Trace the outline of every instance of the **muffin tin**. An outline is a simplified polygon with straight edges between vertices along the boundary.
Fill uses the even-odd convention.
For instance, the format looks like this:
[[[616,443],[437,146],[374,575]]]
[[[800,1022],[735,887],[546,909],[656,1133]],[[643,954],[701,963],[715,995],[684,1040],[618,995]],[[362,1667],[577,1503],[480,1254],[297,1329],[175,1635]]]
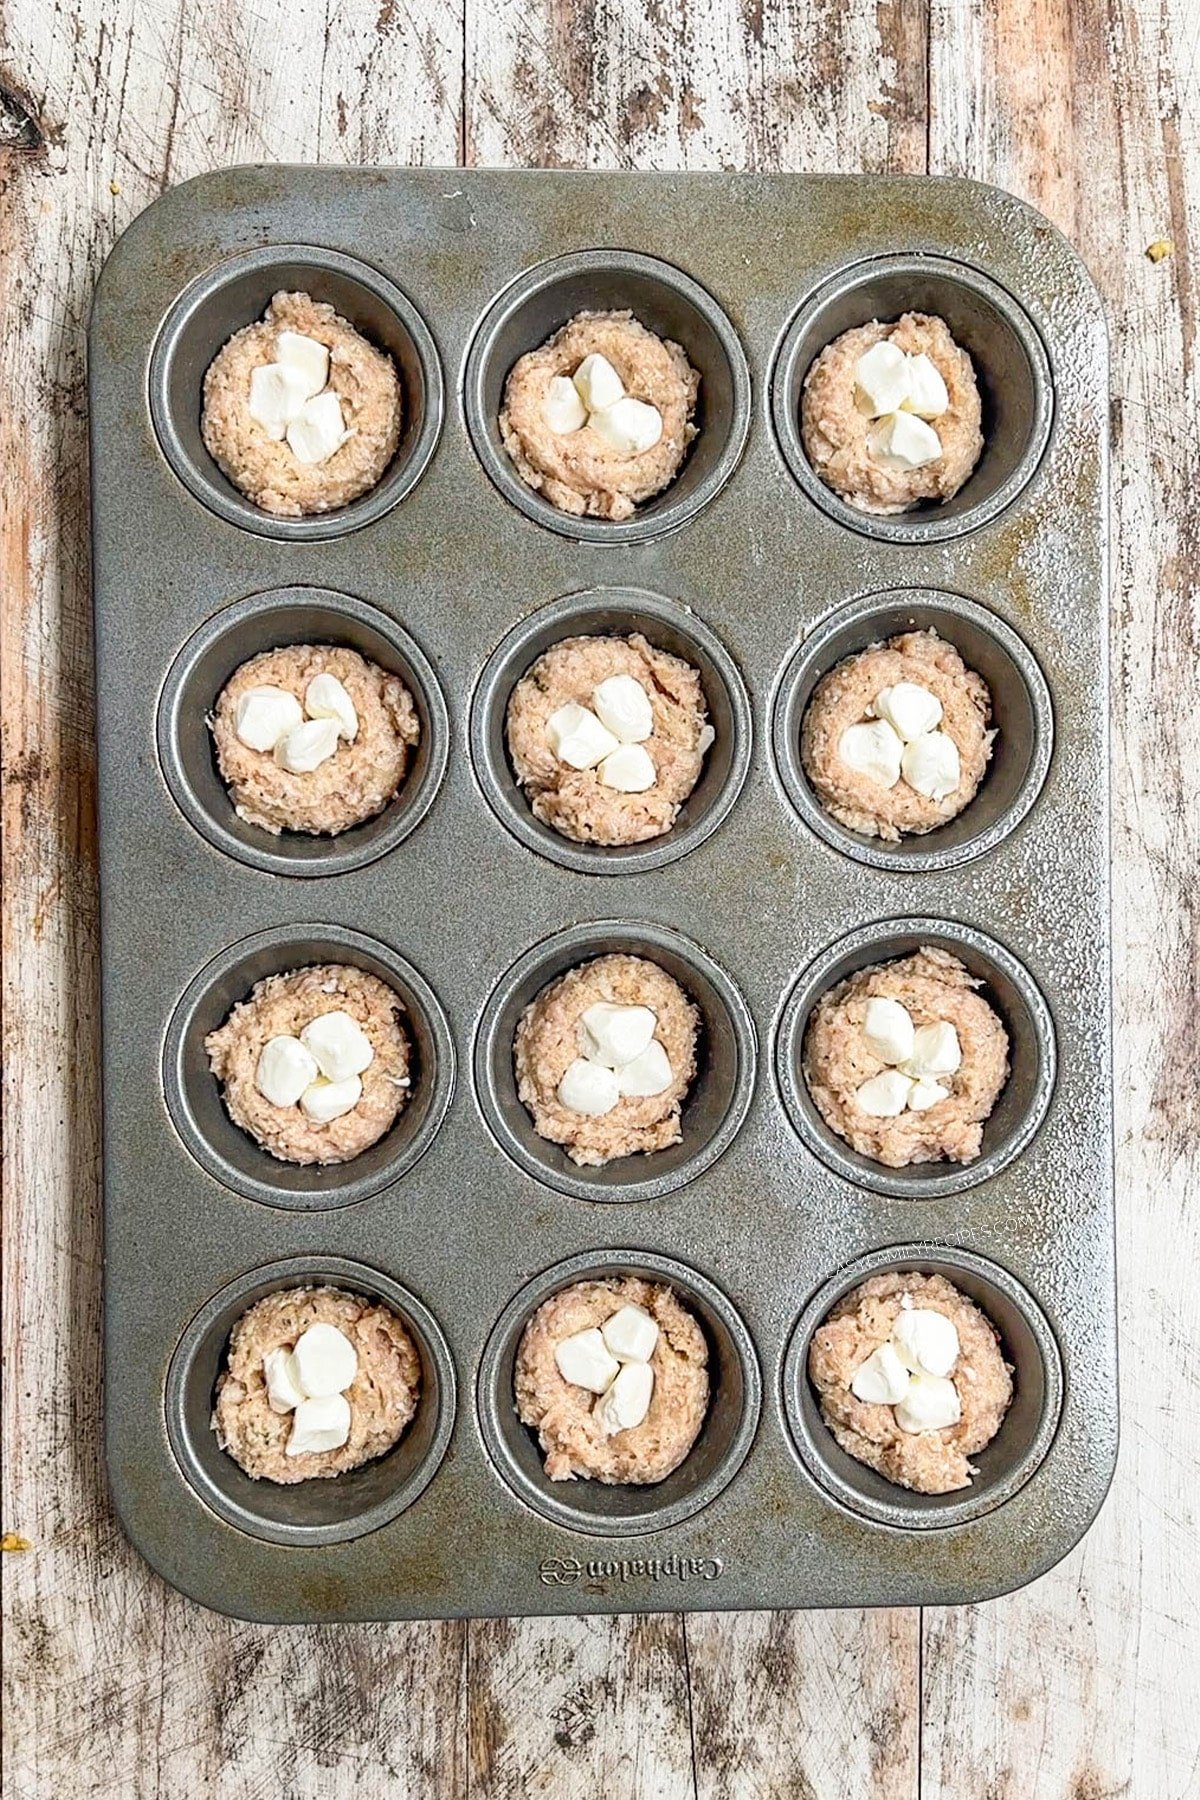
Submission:
[[[248,168],[202,178],[164,196],[125,234],[101,277],[89,339],[100,769],[105,1102],[107,1449],[114,1498],[129,1535],[164,1577],[201,1602],[244,1617],[279,1621],[971,1601],[1028,1581],[1076,1542],[1104,1496],[1116,1450],[1109,1022],[1106,653],[1107,348],[1099,302],[1076,256],[1047,222],[996,189],[930,179]],[[796,1067],[807,1007],[841,974],[933,940],[980,972],[1014,1039],[1014,1073],[971,1167],[886,1171],[853,1155],[814,1114]],[[718,741],[671,837],[624,851],[569,845],[532,820],[503,752],[503,709],[514,679],[559,635],[636,628],[700,668]],[[931,1499],[890,1487],[840,1453],[821,1421],[803,1370],[810,1331],[855,1280],[884,1267],[943,1271],[991,1312],[1017,1370],[1018,1399],[967,1493]],[[409,419],[396,462],[375,492],[329,516],[280,522],[244,503],[205,455],[198,433],[200,384],[210,355],[287,284],[328,300],[397,356]],[[550,1483],[511,1403],[511,1364],[524,1318],[556,1286],[604,1269],[662,1274],[694,1309],[710,1342],[714,1401],[696,1449],[657,1489]],[[354,1475],[284,1490],[248,1480],[216,1447],[207,1413],[230,1324],[265,1291],[324,1280],[387,1299],[415,1333],[426,1397],[397,1450]],[[227,1120],[203,1053],[202,1036],[262,974],[332,957],[381,972],[409,1007],[418,1067],[412,1103],[380,1145],[341,1169],[303,1170],[274,1162]],[[236,821],[213,767],[204,718],[232,667],[263,648],[303,639],[348,643],[404,675],[422,716],[422,745],[402,794],[380,819],[332,841],[269,837]],[[496,439],[495,410],[508,365],[587,304],[621,306],[682,341],[702,373],[701,433],[675,485],[622,525],[566,519],[517,482]],[[803,704],[825,668],[877,636],[933,622],[990,681],[1002,736],[980,796],[953,826],[895,847],[853,838],[814,806],[795,748]],[[677,1150],[587,1171],[535,1136],[515,1093],[508,1045],[520,1005],[563,968],[616,947],[652,956],[683,980],[703,1012],[701,1060]],[[888,521],[851,513],[811,476],[795,426],[798,389],[812,355],[845,326],[910,306],[942,312],[980,369],[989,448],[955,502]]]

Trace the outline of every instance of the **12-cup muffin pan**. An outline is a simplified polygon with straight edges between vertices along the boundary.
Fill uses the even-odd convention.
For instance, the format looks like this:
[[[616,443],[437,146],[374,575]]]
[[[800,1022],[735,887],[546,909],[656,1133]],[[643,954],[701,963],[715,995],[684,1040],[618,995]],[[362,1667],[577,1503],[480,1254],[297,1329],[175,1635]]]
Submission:
[[[967,1601],[1010,1589],[1051,1565],[1078,1539],[1104,1496],[1116,1448],[1109,1020],[1106,651],[1107,345],[1099,301],[1074,252],[1044,219],[996,189],[932,179],[256,168],[211,175],[166,194],[123,237],[101,277],[89,338],[99,711],[105,1103],[107,1452],[114,1498],[129,1535],[166,1579],[210,1607],[278,1621]],[[830,1134],[805,1091],[798,1060],[810,1006],[837,979],[928,942],[960,955],[1006,1021],[1014,1066],[975,1164],[884,1170]],[[502,730],[510,688],[541,651],[572,632],[637,631],[699,668],[717,738],[671,835],[627,850],[571,845],[536,822],[512,776]],[[804,1372],[810,1335],[838,1298],[873,1271],[943,1272],[989,1312],[1015,1369],[1016,1400],[968,1491],[931,1498],[893,1487],[838,1450]],[[330,515],[280,521],[246,503],[208,457],[199,435],[200,385],[212,354],[284,287],[327,300],[396,358],[407,420],[396,460],[375,491]],[[700,1321],[711,1349],[712,1406],[692,1454],[656,1488],[549,1482],[511,1399],[513,1361],[525,1319],[557,1287],[608,1272],[669,1280]],[[208,1430],[213,1389],[232,1324],[264,1292],[325,1281],[386,1301],[414,1332],[424,1390],[415,1423],[390,1455],[341,1479],[280,1487],[246,1478]],[[276,1163],[229,1121],[202,1040],[261,975],[330,958],[375,970],[403,997],[416,1050],[413,1100],[380,1144],[340,1169]],[[404,677],[420,711],[422,742],[403,790],[379,818],[338,838],[270,837],[236,819],[214,766],[206,718],[232,669],[258,651],[296,641],[347,643]],[[508,367],[580,308],[624,308],[683,345],[702,376],[697,441],[674,484],[622,524],[567,518],[519,482],[500,444],[496,415]],[[816,806],[798,755],[799,722],[816,681],[842,657],[900,629],[933,626],[989,681],[1000,737],[979,797],[941,832],[893,845],[848,833]],[[515,1092],[510,1037],[523,1005],[565,968],[616,948],[652,957],[682,981],[702,1013],[700,1064],[675,1149],[584,1170],[535,1134]],[[976,472],[950,504],[883,520],[847,509],[809,468],[798,428],[798,396],[812,357],[843,328],[910,308],[939,312],[975,359],[987,444]]]

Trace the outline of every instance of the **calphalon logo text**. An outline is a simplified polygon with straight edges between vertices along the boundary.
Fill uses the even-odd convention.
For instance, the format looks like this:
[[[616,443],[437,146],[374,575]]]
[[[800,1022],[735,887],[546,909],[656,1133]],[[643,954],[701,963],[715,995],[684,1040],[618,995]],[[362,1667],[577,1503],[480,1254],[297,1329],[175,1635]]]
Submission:
[[[585,1562],[573,1557],[546,1557],[538,1566],[539,1581],[547,1585],[571,1585],[583,1579],[594,1581],[616,1580],[625,1581],[649,1579],[655,1581],[666,1579],[713,1581],[723,1572],[723,1559],[716,1557],[690,1557],[672,1554],[665,1557],[626,1559],[591,1559]]]

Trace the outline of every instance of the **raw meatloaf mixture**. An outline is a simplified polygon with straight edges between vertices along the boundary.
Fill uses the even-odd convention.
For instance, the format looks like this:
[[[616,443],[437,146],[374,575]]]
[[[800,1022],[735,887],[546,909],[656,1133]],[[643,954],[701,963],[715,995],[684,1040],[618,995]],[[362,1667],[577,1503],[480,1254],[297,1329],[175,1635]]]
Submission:
[[[421,1364],[414,1342],[399,1318],[387,1306],[332,1287],[303,1287],[271,1293],[253,1305],[233,1327],[225,1369],[218,1381],[212,1425],[220,1445],[251,1477],[283,1484],[338,1476],[384,1454],[398,1441],[416,1413],[420,1390]],[[317,1322],[334,1326],[352,1342],[358,1358],[357,1375],[346,1393],[351,1415],[350,1436],[339,1449],[288,1456],[285,1449],[294,1424],[293,1414],[277,1412],[269,1405],[263,1363],[268,1351],[293,1348],[301,1334]]]
[[[683,1462],[699,1434],[708,1406],[707,1344],[698,1322],[669,1286],[628,1277],[579,1282],[551,1297],[538,1308],[525,1328],[516,1359],[515,1392],[521,1421],[538,1432],[548,1478],[557,1482],[583,1476],[611,1484],[653,1484],[661,1481]],[[595,1394],[564,1379],[555,1362],[555,1346],[566,1337],[598,1326],[627,1304],[643,1308],[656,1320],[660,1332],[650,1361],[655,1377],[650,1407],[642,1423],[608,1437],[592,1414]]]
[[[820,1401],[822,1416],[842,1449],[898,1485],[928,1494],[941,1494],[968,1487],[975,1471],[969,1459],[996,1437],[1013,1397],[1012,1371],[1004,1360],[996,1329],[977,1306],[941,1275],[889,1273],[872,1277],[841,1300],[813,1336],[809,1354],[809,1374]],[[940,1312],[954,1323],[959,1339],[960,1353],[950,1375],[959,1398],[961,1416],[954,1426],[912,1433],[900,1429],[890,1405],[865,1402],[853,1395],[850,1384],[858,1368],[889,1338],[906,1295],[914,1306]]]
[[[637,632],[629,637],[585,636],[567,638],[542,654],[512,690],[506,717],[507,744],[517,778],[527,793],[534,815],[561,835],[578,842],[605,845],[636,844],[668,833],[700,776],[707,747],[707,708],[699,673],[683,659],[656,648]],[[596,768],[576,769],[554,755],[546,736],[546,721],[561,707],[572,702],[589,708],[596,685],[615,675],[627,675],[639,682],[649,697],[654,722],[652,734],[643,745],[655,767],[656,783],[643,792],[623,793],[601,782]]]
[[[856,1151],[892,1168],[944,1159],[965,1163],[980,1155],[984,1122],[992,1112],[1009,1072],[1007,1031],[994,1010],[976,990],[979,983],[956,957],[940,949],[925,947],[909,956],[861,970],[823,995],[812,1012],[803,1044],[803,1075],[814,1102],[828,1126]],[[871,1117],[856,1103],[857,1088],[889,1066],[869,1046],[862,1031],[867,1002],[876,996],[896,1000],[908,1011],[916,1028],[945,1021],[956,1028],[962,1061],[956,1073],[938,1078],[951,1092],[925,1111],[904,1111],[895,1117]]]
[[[992,701],[985,681],[965,664],[956,649],[932,631],[904,633],[843,660],[819,681],[806,711],[801,732],[802,764],[825,811],[853,831],[894,841],[907,834],[925,834],[957,816],[974,798],[986,770],[996,733],[989,728]],[[843,761],[838,748],[845,730],[867,718],[878,693],[901,682],[917,684],[936,696],[943,708],[939,729],[953,740],[960,759],[960,780],[954,791],[939,801],[925,796],[902,777],[889,789]]]
[[[983,448],[980,395],[970,355],[957,344],[941,317],[908,312],[892,324],[873,321],[846,331],[820,352],[804,380],[801,408],[803,446],[816,473],[827,485],[861,511],[878,514],[899,514],[925,501],[946,501],[958,492],[974,469]],[[890,468],[872,453],[868,440],[875,420],[857,404],[855,369],[860,358],[881,339],[889,339],[909,355],[927,354],[941,375],[949,395],[949,407],[933,421],[942,449],[939,457],[917,468]]]
[[[345,505],[376,486],[396,453],[401,431],[402,389],[392,357],[375,347],[330,306],[302,293],[278,292],[261,320],[242,328],[229,339],[211,363],[204,378],[201,429],[206,448],[232,483],[262,510],[281,516],[299,516],[325,512]],[[276,361],[276,336],[285,329],[323,343],[330,353],[328,385],[338,397],[345,425],[352,435],[322,463],[301,463],[284,439],[273,439],[249,411],[250,376],[255,367]]]
[[[514,1055],[519,1097],[528,1110],[539,1135],[564,1147],[571,1161],[583,1166],[598,1166],[620,1157],[660,1150],[682,1140],[681,1105],[695,1073],[699,1012],[677,981],[651,960],[627,954],[610,954],[573,969],[554,981],[525,1009],[515,1033]],[[598,1002],[651,1008],[657,1016],[655,1037],[663,1046],[671,1064],[672,1082],[659,1095],[622,1097],[610,1112],[592,1117],[564,1107],[556,1093],[567,1067],[580,1055],[580,1020],[583,1013]]]
[[[520,357],[508,375],[499,420],[502,441],[522,480],[564,513],[620,520],[630,517],[640,503],[659,493],[674,479],[697,432],[693,420],[701,378],[679,344],[659,338],[627,311],[580,312],[539,348]],[[571,377],[590,354],[604,355],[620,375],[628,395],[657,408],[662,418],[662,435],[652,448],[635,454],[621,454],[587,424],[569,434],[554,431],[543,412],[548,384],[555,375]]]
[[[297,1164],[335,1164],[349,1161],[380,1139],[390,1128],[409,1098],[411,1053],[408,1034],[402,1022],[403,1002],[390,986],[368,971],[348,965],[324,964],[263,978],[205,1042],[213,1075],[224,1084],[224,1102],[232,1120],[279,1160]],[[255,1078],[262,1047],[274,1036],[297,1036],[314,1018],[339,1009],[348,1013],[370,1040],[375,1056],[362,1075],[362,1095],[352,1110],[324,1124],[309,1120],[299,1106],[272,1105],[258,1089]]]
[[[296,645],[268,651],[241,665],[220,692],[212,724],[219,768],[240,818],[275,834],[286,830],[332,836],[376,816],[398,793],[421,731],[412,696],[400,678],[348,648],[323,645]],[[251,749],[236,736],[237,702],[252,688],[269,685],[291,692],[302,705],[309,682],[322,672],[336,677],[348,691],[358,716],[358,731],[352,743],[341,739],[334,754],[309,773],[295,774],[281,767],[271,752]]]

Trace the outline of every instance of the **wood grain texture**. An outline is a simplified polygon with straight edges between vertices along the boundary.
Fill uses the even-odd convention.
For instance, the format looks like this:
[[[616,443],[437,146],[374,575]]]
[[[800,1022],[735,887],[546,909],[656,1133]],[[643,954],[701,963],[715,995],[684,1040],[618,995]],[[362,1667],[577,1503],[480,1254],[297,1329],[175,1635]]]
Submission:
[[[211,167],[249,159],[456,160],[461,106],[461,18],[441,3],[412,21],[396,7],[348,8],[332,19],[282,5],[204,9],[170,3],[52,7],[35,0],[6,9],[4,84],[10,99],[0,111],[3,256],[4,482],[3,567],[5,1235],[4,1516],[34,1542],[31,1552],[5,1559],[6,1791],[27,1800],[64,1794],[125,1796],[278,1795],[346,1800],[363,1792],[423,1795],[466,1791],[465,1629],[458,1625],[291,1632],[261,1630],[204,1613],[158,1582],[125,1542],[108,1509],[100,1460],[98,1089],[95,846],[84,390],[85,331],[93,279],[119,231],[165,186]]]
[[[5,1348],[3,1523],[34,1542],[5,1561],[6,1792],[18,1796],[563,1796],[567,1800],[733,1796],[969,1800],[1183,1800],[1196,1792],[1196,1358],[1187,1259],[1196,1255],[1193,1029],[1200,993],[1196,897],[1200,801],[1191,739],[1198,633],[1196,289],[1200,20],[1190,0],[346,0],[319,8],[283,0],[6,0],[0,80],[3,509],[0,727],[4,752]],[[118,231],[169,182],[244,159],[936,171],[993,179],[1037,203],[1078,242],[1110,301],[1115,357],[1115,853],[1125,1444],[1114,1496],[1088,1540],[1052,1574],[1009,1600],[955,1612],[732,1616],[271,1631],[207,1615],[164,1587],[127,1547],[106,1506],[96,1433],[100,1383],[95,874],[83,347],[91,284]],[[1141,252],[1165,235],[1176,253],[1155,266]]]
[[[821,0],[716,0],[695,9],[684,0],[569,0],[497,0],[468,6],[466,24],[465,160],[472,165],[634,168],[919,171],[925,167],[925,0],[885,0],[827,5]]]
[[[1200,242],[1200,168],[1192,147],[1200,110],[1200,12],[1186,0],[1073,9],[1049,0],[978,0],[935,7],[931,33],[931,168],[995,181],[1039,205],[1080,247],[1108,303],[1113,357],[1113,768],[1116,1126],[1123,1444],[1113,1491],[1089,1537],[1054,1572],[1019,1593],[987,1606],[925,1614],[921,1793],[937,1800],[1024,1800],[1024,1796],[1187,1796],[1200,1792],[1196,1618],[1200,1589],[1195,1552],[1199,1372],[1190,1276],[1200,1254],[1192,1068],[1200,965],[1200,767],[1190,741],[1200,653],[1196,308],[1193,260]],[[1155,265],[1144,248],[1162,236],[1174,240],[1174,255]],[[973,106],[962,69],[982,72]]]
[[[813,1797],[879,1796],[883,1800],[907,1800],[918,1793],[919,1672],[914,1612],[882,1609],[874,1612],[689,1615],[685,1621],[692,1692],[697,1800],[723,1800],[724,1795]]]
[[[560,1620],[561,1630],[549,1621],[484,1621],[470,1625],[470,1792],[495,1800],[524,1800],[524,1796],[548,1794],[586,1800],[598,1795],[691,1795],[692,1765],[687,1668],[678,1617],[656,1614],[645,1618]]]

